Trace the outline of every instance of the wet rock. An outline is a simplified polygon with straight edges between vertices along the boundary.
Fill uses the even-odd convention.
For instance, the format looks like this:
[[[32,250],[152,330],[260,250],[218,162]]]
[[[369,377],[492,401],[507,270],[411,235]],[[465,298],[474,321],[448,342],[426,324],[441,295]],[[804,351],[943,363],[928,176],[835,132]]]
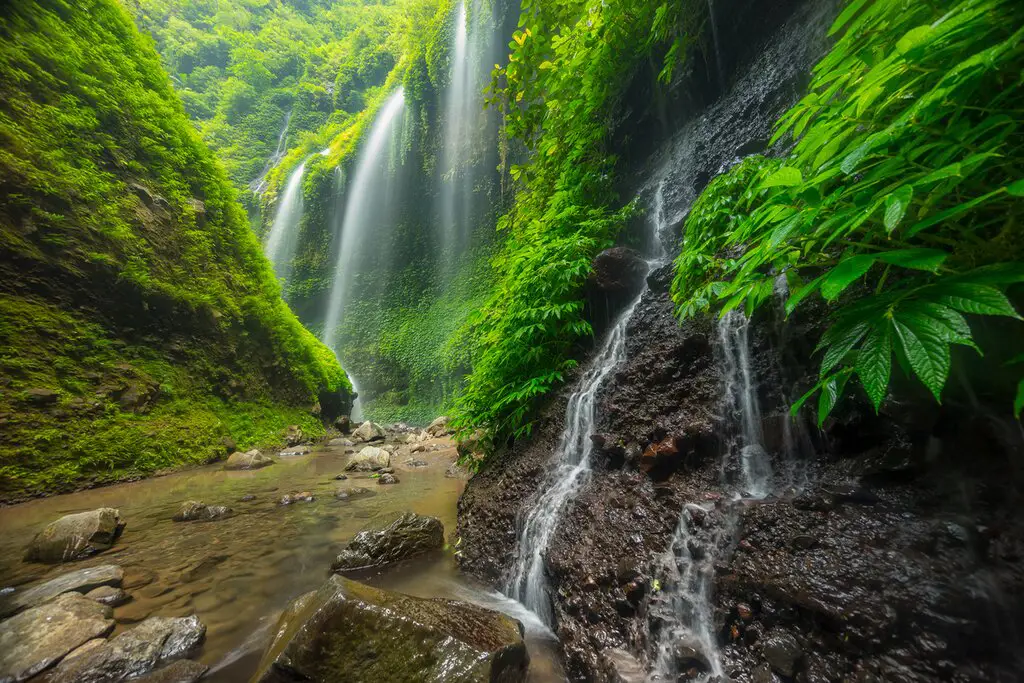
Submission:
[[[28,403],[38,406],[46,406],[56,404],[60,395],[57,391],[46,388],[30,388],[24,392],[24,400]]]
[[[0,623],[0,681],[23,681],[50,667],[70,652],[92,639],[108,635],[116,623],[111,618],[111,608],[88,599],[77,593],[68,593],[42,605],[29,609]]]
[[[685,671],[696,668],[700,671],[708,671],[711,667],[710,661],[704,653],[700,643],[693,639],[683,638],[676,643],[672,653],[679,669]]]
[[[181,659],[173,662],[139,678],[133,679],[133,683],[195,683],[207,672],[208,667],[204,664],[190,660]]]
[[[340,573],[378,567],[408,559],[426,552],[441,549],[444,543],[444,529],[442,523],[436,518],[406,513],[383,529],[360,532],[338,556],[332,565],[332,571]]]
[[[803,654],[802,648],[796,638],[788,631],[780,628],[776,628],[769,632],[761,641],[761,648],[763,656],[774,671],[786,677],[792,677]]]
[[[367,446],[351,458],[346,468],[347,471],[377,471],[386,468],[390,466],[391,458],[390,453],[380,448],[371,446]]]
[[[384,440],[387,435],[381,426],[369,421],[362,423],[359,427],[352,432],[352,439],[357,442],[361,442],[370,443]]]
[[[222,554],[207,556],[193,564],[180,574],[179,578],[181,582],[189,583],[210,575],[215,571],[217,567],[230,557]],[[157,595],[167,592],[168,588],[163,588]]]
[[[519,683],[525,680],[529,662],[520,624],[504,615],[469,604],[447,600],[427,600],[380,590],[334,575],[318,591],[301,596],[288,607],[275,629],[276,637],[265,652],[253,683],[282,683],[298,680],[320,683],[344,681],[449,681]]]
[[[144,414],[148,412],[159,397],[160,391],[159,387],[156,383],[134,380],[129,382],[115,393],[121,411]]]
[[[85,593],[85,597],[107,606],[116,607],[124,604],[131,600],[131,596],[122,589],[117,587],[109,586],[101,586]]]
[[[382,475],[395,474],[395,470],[391,467],[387,467],[380,470],[379,469],[379,474]]]
[[[127,680],[149,673],[159,666],[187,657],[197,649],[205,637],[206,627],[194,616],[179,618],[151,617],[84,654],[61,663],[51,676],[48,683],[104,683]]]
[[[300,445],[285,449],[279,452],[279,457],[294,457],[307,455],[313,451],[309,446]]]
[[[419,468],[428,467],[429,463],[423,460],[416,459],[408,460],[404,463],[406,467],[415,468]]]
[[[642,453],[639,464],[639,470],[655,478],[661,478],[675,469],[680,451],[674,437],[668,437],[656,443],[649,445]]]
[[[610,649],[603,653],[603,661],[605,673],[611,683],[647,683],[647,673],[640,661],[626,650],[617,649]]]
[[[417,443],[410,448],[410,454],[414,454],[426,451],[426,446],[421,443]]]
[[[432,421],[425,431],[433,437],[439,437],[447,435],[450,433],[448,425],[449,426],[450,418],[446,416],[441,416]]]
[[[47,526],[32,542],[26,555],[26,560],[50,563],[64,562],[81,559],[110,548],[120,536],[125,526],[125,522],[121,520],[118,510],[111,508],[100,509],[65,516]]]
[[[281,506],[286,506],[297,503],[306,503],[315,501],[315,497],[311,492],[305,491],[304,492],[292,493],[284,495],[277,503]]]
[[[209,506],[199,501],[188,501],[183,503],[180,509],[172,518],[174,522],[209,521],[213,521],[223,519],[231,516],[232,510],[225,506]]]
[[[288,447],[293,447],[301,444],[304,440],[304,434],[301,428],[297,425],[292,425],[287,428],[285,436],[285,442]]]
[[[250,502],[256,500],[257,496],[253,494],[247,494],[238,499],[241,502]]]
[[[802,534],[794,536],[790,540],[790,545],[796,550],[807,550],[817,545],[819,541],[819,539],[813,536]]]
[[[333,447],[351,447],[356,444],[350,439],[346,438],[335,438],[328,441],[328,446]]]
[[[351,418],[347,415],[341,415],[334,422],[334,427],[343,434],[348,434],[352,428]]]
[[[120,586],[124,578],[124,572],[121,567],[114,565],[102,565],[79,570],[62,575],[38,585],[22,590],[18,590],[0,597],[0,618],[12,615],[25,609],[39,605],[59,595],[70,592],[85,593],[104,586]]]
[[[348,476],[344,474],[339,474],[334,477],[334,480],[339,481],[344,481],[348,479]]]
[[[364,487],[353,487],[348,489],[341,489],[336,492],[335,497],[339,499],[346,500],[352,498],[370,496],[374,495],[373,491]]]
[[[400,480],[392,473],[383,473],[378,480],[378,485],[391,485],[398,484]]]
[[[233,453],[228,459],[225,464],[224,469],[229,470],[252,470],[259,469],[274,464],[275,461],[271,458],[262,454],[257,450],[252,450],[244,453]]]

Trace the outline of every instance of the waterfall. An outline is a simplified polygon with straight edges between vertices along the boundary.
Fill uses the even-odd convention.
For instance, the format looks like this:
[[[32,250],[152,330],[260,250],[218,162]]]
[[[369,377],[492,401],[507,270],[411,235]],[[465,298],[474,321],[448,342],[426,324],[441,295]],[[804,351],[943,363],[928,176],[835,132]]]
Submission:
[[[303,203],[302,183],[307,161],[303,161],[289,177],[279,201],[274,221],[264,243],[264,253],[273,266],[276,276],[280,279],[288,279],[291,258],[297,245],[298,227],[302,215]]]
[[[732,449],[739,456],[742,476],[741,485],[746,495],[755,498],[765,498],[771,490],[772,471],[770,458],[764,447],[757,387],[750,361],[749,320],[739,311],[731,311],[719,319],[718,327],[720,346],[723,357],[724,383],[724,403],[728,416],[740,429],[739,440]]]
[[[260,175],[250,183],[249,188],[254,194],[262,194],[266,189],[266,177],[272,168],[278,164],[283,159],[287,146],[287,140],[292,114],[290,110],[285,117],[283,126],[278,138],[277,145],[274,153],[267,161]]]
[[[490,11],[481,0],[474,0],[471,8],[462,0],[457,6],[454,19],[450,82],[444,98],[444,123],[441,156],[441,175],[439,192],[442,262],[446,271],[451,271],[468,244],[469,234],[474,226],[473,195],[482,173],[493,173],[493,164],[476,157],[485,139],[490,143],[487,126],[482,126],[481,121],[489,122],[489,114],[485,113],[483,90],[490,72],[490,66],[495,62],[496,26]]]
[[[570,397],[566,408],[565,425],[556,454],[536,501],[528,511],[520,531],[516,561],[506,589],[507,594],[517,599],[549,625],[554,625],[547,593],[543,555],[557,527],[567,503],[575,497],[591,468],[590,458],[594,447],[590,438],[594,431],[598,394],[606,379],[626,357],[626,330],[634,312],[647,290],[646,284],[642,290],[620,315]],[[670,224],[664,210],[663,196],[665,187],[662,183],[655,193],[648,247],[651,254],[647,263],[648,273],[668,262],[664,244],[664,232]]]
[[[355,170],[347,189],[347,199],[340,227],[340,242],[331,290],[324,318],[323,342],[337,353],[338,329],[351,302],[357,275],[373,265],[369,263],[382,243],[387,244],[387,235],[380,232],[388,224],[387,213],[390,204],[389,185],[385,180],[389,170],[388,159],[397,135],[401,134],[405,103],[404,92],[400,87],[385,103],[378,114],[359,155]],[[358,398],[352,414],[358,416],[359,404]],[[349,377],[355,387],[355,381],[350,372]]]
[[[716,74],[720,90],[724,93],[726,86],[726,80],[724,74],[724,66],[719,42],[718,27],[715,15],[714,0],[707,0],[708,14],[712,37]]]

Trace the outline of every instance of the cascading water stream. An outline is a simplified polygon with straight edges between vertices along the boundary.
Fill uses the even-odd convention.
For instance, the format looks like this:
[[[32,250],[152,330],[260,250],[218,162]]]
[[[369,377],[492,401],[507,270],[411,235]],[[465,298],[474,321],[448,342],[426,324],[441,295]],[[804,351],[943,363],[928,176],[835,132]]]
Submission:
[[[272,168],[278,164],[283,159],[287,146],[287,140],[292,114],[290,110],[286,115],[282,129],[279,135],[277,145],[274,153],[268,160],[259,176],[250,183],[249,188],[254,194],[262,194],[266,189],[266,177]]]
[[[388,171],[388,157],[394,137],[401,133],[405,104],[404,92],[400,87],[385,103],[378,114],[358,159],[355,171],[347,188],[347,200],[340,228],[340,242],[331,290],[324,318],[323,342],[337,353],[338,328],[350,303],[356,274],[372,246],[372,239],[381,227],[383,211],[387,209],[387,183],[378,182]],[[353,408],[353,418],[358,419],[360,411],[358,398]],[[355,381],[350,372],[349,376],[355,388]]]
[[[297,228],[301,219],[303,208],[302,182],[307,161],[303,161],[289,177],[280,199],[274,221],[264,244],[264,253],[273,266],[276,276],[280,279],[287,279],[291,257],[297,245]]]

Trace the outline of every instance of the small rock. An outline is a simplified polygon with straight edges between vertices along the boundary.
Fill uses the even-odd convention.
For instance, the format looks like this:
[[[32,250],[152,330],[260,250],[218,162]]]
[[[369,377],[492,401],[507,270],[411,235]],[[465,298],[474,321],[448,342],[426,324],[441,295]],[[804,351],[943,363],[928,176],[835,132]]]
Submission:
[[[762,653],[773,671],[787,677],[792,677],[796,671],[797,665],[803,654],[801,646],[795,637],[789,632],[781,628],[776,628],[769,632],[761,642]]]
[[[330,440],[327,445],[330,447],[351,447],[355,445],[353,441],[347,438],[336,438]]]
[[[354,487],[348,490],[352,496],[359,496],[372,495],[373,491],[367,488],[363,487]]]
[[[315,500],[315,496],[311,493],[307,491],[302,492],[287,494],[280,499],[278,503],[279,505],[284,506],[290,505],[294,503],[307,502],[312,502]]]
[[[334,480],[340,481],[344,481],[348,479],[348,476],[344,474],[339,474],[334,477]]]
[[[752,610],[750,606],[744,603],[738,603],[736,607],[737,614],[740,619],[745,622],[749,622],[753,618],[753,614]]]
[[[259,469],[274,464],[275,461],[271,458],[262,454],[257,450],[252,450],[245,453],[235,453],[231,454],[225,464],[224,469],[229,470],[252,470]]]
[[[304,435],[302,429],[297,425],[292,425],[287,428],[285,436],[285,442],[288,447],[296,446],[302,443],[304,439]]]
[[[373,568],[408,559],[426,552],[442,548],[444,543],[444,529],[442,523],[436,518],[406,513],[383,529],[360,532],[338,556],[332,566],[332,571],[339,573]]]
[[[407,460],[404,465],[411,468],[419,468],[426,467],[430,464],[423,460],[414,459],[412,460]]]
[[[469,478],[469,473],[467,469],[463,467],[457,462],[452,462],[446,470],[445,475],[446,478],[461,479]]]
[[[114,565],[102,565],[79,570],[62,575],[38,585],[22,590],[14,591],[0,597],[0,618],[12,615],[25,609],[39,605],[59,595],[70,592],[85,593],[104,586],[120,586],[124,578],[124,572],[121,567]]]
[[[85,597],[100,603],[112,607],[116,607],[124,604],[131,600],[131,596],[122,589],[111,586],[102,586],[92,590],[85,594]]]
[[[817,545],[819,541],[816,537],[808,535],[798,535],[790,538],[790,543],[791,547],[797,550],[807,550]]]
[[[378,480],[378,485],[389,485],[398,484],[400,480],[393,474],[389,473],[384,473]]]
[[[641,663],[630,653],[621,649],[609,649],[603,653],[605,671],[612,683],[647,683],[647,672]]]
[[[446,416],[441,416],[432,421],[425,431],[433,437],[439,437],[447,435],[450,433],[448,426],[450,421],[450,418]]]
[[[250,502],[256,500],[257,496],[253,494],[246,494],[239,499],[240,502]]]
[[[711,667],[710,661],[705,654],[697,641],[687,638],[682,638],[675,646],[673,653],[678,667],[682,670],[688,670],[692,668],[696,668],[701,671],[708,671]]]
[[[51,601],[23,612],[0,623],[0,681],[20,682],[27,679],[47,669],[70,652],[92,639],[105,636],[113,630],[115,623],[111,618],[112,613],[109,607],[88,599],[77,593],[66,593]]]
[[[313,450],[309,447],[304,445],[297,445],[278,452],[280,457],[294,457],[308,455]]]
[[[37,406],[54,405],[58,400],[60,395],[57,391],[46,388],[30,388],[24,392],[25,401]]]
[[[179,510],[171,519],[176,522],[207,521],[213,521],[223,519],[232,515],[232,510],[225,506],[208,506],[199,501],[188,501],[182,504]]]
[[[377,471],[386,468],[390,466],[390,454],[383,449],[371,446],[366,446],[357,455],[353,456],[346,468],[349,471]]]
[[[132,679],[132,683],[195,683],[207,672],[208,668],[205,664],[185,659],[180,659],[141,677]]]
[[[387,467],[380,470],[379,469],[379,474],[383,475],[386,474],[394,474],[395,470],[391,467]]]
[[[410,450],[410,454],[414,454],[426,451],[426,447],[423,443],[418,443],[413,445]]]
[[[125,526],[125,522],[121,520],[118,510],[111,508],[101,508],[96,510],[64,516],[46,527],[32,542],[26,555],[26,560],[50,563],[65,562],[84,558],[110,548],[120,536]]]

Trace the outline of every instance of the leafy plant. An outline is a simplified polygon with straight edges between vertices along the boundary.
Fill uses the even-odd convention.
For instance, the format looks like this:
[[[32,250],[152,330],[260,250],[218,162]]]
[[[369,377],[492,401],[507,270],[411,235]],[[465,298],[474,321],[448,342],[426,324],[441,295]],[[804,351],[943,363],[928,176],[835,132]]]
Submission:
[[[877,409],[887,394],[894,355],[939,401],[950,370],[952,345],[976,347],[967,316],[998,316],[1021,319],[1005,290],[1024,280],[1021,170],[1024,45],[1024,6],[1009,0],[963,0],[953,3],[909,3],[898,0],[850,0],[830,31],[841,35],[831,52],[816,66],[809,94],[780,119],[773,141],[792,135],[798,141],[785,160],[748,159],[709,186],[686,221],[684,249],[678,260],[673,295],[681,318],[715,307],[724,312],[743,306],[748,314],[772,298],[782,277],[788,286],[787,315],[815,294],[833,307],[831,323],[817,347],[823,353],[819,383],[793,407],[795,411],[817,392],[819,421],[830,414],[854,376]]]

